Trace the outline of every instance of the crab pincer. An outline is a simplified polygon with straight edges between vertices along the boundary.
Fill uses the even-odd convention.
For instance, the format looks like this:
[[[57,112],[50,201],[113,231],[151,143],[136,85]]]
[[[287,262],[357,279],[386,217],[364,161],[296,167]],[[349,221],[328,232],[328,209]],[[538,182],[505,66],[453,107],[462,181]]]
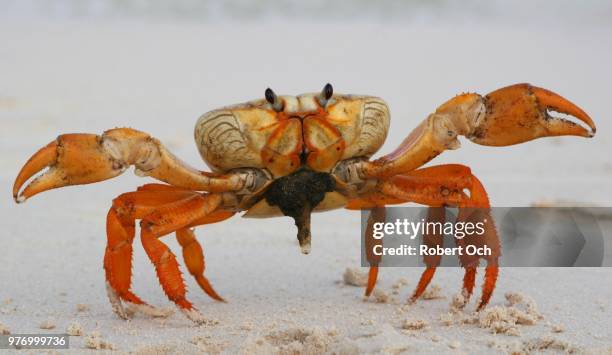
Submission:
[[[589,138],[595,136],[596,128],[594,122],[584,111],[570,101],[551,91],[524,83],[509,86],[496,90],[484,96],[474,93],[466,93],[458,95],[442,104],[415,128],[394,151],[376,160],[362,164],[364,175],[368,178],[386,178],[399,174],[410,172],[425,164],[446,150],[457,149],[461,146],[458,137],[463,136],[475,143],[488,146],[506,146],[522,143],[543,137],[560,136],[579,136]],[[550,112],[556,112],[573,116],[587,127],[565,118],[555,117]]]
[[[585,137],[593,137],[596,131],[596,127],[592,119],[582,109],[563,97],[551,91],[527,84],[516,84],[491,92],[483,98],[486,111],[484,116],[476,117],[476,127],[467,138],[478,144],[497,146],[502,146],[516,144],[531,140],[539,137],[571,135]],[[573,116],[587,125],[588,129],[577,123],[567,119],[553,116],[550,112],[556,112]]]
[[[244,185],[244,179],[236,176],[227,178],[216,174],[198,171],[182,162],[171,153],[156,139],[143,132],[128,128],[117,128],[106,131],[102,135],[90,134],[63,134],[37,152],[28,160],[19,173],[13,185],[13,196],[16,202],[20,203],[37,194],[51,189],[74,185],[88,184],[102,181],[118,176],[131,166],[135,166],[137,175],[153,177],[172,185],[194,190],[201,190],[213,192],[240,190]],[[37,176],[20,192],[23,185],[32,177],[47,168],[49,168]]]

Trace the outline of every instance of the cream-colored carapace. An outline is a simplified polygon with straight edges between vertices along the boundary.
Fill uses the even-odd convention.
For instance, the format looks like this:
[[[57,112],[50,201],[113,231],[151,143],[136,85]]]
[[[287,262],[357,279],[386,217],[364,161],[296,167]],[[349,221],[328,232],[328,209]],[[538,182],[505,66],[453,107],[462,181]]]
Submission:
[[[365,256],[371,266],[365,295],[370,295],[375,285],[381,257],[369,252],[378,241],[372,237],[374,223],[385,222],[385,206],[410,202],[429,206],[427,221],[442,221],[445,217],[443,206],[458,207],[458,219],[479,212],[486,222],[484,235],[473,243],[483,243],[493,250],[488,256],[459,257],[465,271],[462,294],[468,298],[474,289],[476,269],[482,259],[487,262],[479,309],[488,304],[497,280],[500,243],[489,209],[489,199],[483,186],[468,167],[456,163],[422,167],[445,150],[459,148],[459,135],[481,145],[500,146],[516,144],[542,137],[567,135],[591,137],[595,134],[595,123],[581,108],[553,92],[527,84],[518,84],[498,89],[484,96],[472,93],[458,95],[441,105],[418,125],[394,151],[374,160],[369,159],[383,145],[389,129],[390,113],[384,101],[376,97],[334,94],[332,86],[327,84],[320,93],[294,96],[278,96],[269,88],[262,99],[211,111],[196,121],[195,136],[197,148],[213,172],[196,170],[178,159],[158,140],[143,132],[128,128],[115,128],[101,134],[63,134],[34,154],[22,168],[13,185],[14,200],[20,203],[41,192],[65,186],[87,184],[112,178],[134,165],[137,175],[154,178],[165,183],[147,184],[114,199],[107,216],[107,245],[104,260],[108,296],[114,311],[122,318],[129,317],[123,305],[128,303],[135,310],[158,316],[164,313],[147,304],[131,291],[132,245],[135,238],[135,221],[139,219],[142,246],[155,268],[160,282],[167,295],[189,319],[201,324],[207,321],[186,298],[186,289],[176,258],[161,238],[174,232],[182,249],[186,266],[201,288],[213,299],[222,300],[204,276],[204,253],[193,232],[194,227],[223,221],[240,212],[245,217],[270,218],[281,215],[293,217],[298,230],[297,238],[303,254],[311,249],[311,212],[342,208],[371,211],[364,234]],[[410,300],[415,301],[425,291],[440,261],[438,257],[424,257],[426,267]],[[432,235],[422,239],[430,248],[442,243],[442,236]],[[583,123],[552,116],[551,111],[569,114]]]
[[[388,107],[382,99],[371,96],[364,96],[335,94],[327,100],[319,94],[310,93],[296,96],[272,96],[270,101],[263,99],[226,107],[206,113],[197,122],[195,130],[196,143],[205,162],[215,171],[226,171],[237,168],[260,168],[269,170],[274,177],[286,176],[305,165],[315,171],[328,172],[341,160],[359,157],[368,158],[382,146],[388,133],[390,119]]]

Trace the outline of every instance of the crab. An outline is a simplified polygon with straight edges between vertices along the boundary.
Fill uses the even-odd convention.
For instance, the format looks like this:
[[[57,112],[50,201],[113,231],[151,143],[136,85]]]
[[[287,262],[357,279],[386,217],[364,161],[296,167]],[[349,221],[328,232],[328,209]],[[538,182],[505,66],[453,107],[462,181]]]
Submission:
[[[181,247],[186,268],[206,294],[217,301],[223,301],[204,275],[204,252],[194,233],[194,227],[223,221],[243,211],[243,217],[264,218],[282,216],[292,216],[297,227],[297,239],[302,252],[308,254],[311,246],[310,216],[312,212],[342,208],[371,211],[366,233],[371,233],[372,224],[385,218],[384,206],[409,202],[430,206],[428,218],[439,220],[441,207],[452,206],[462,211],[475,208],[490,209],[490,203],[483,185],[467,166],[450,164],[422,167],[445,150],[460,148],[459,135],[475,143],[487,146],[507,146],[545,137],[566,135],[592,137],[596,130],[594,122],[582,109],[556,93],[528,84],[517,84],[499,89],[484,96],[474,93],[460,94],[441,105],[415,128],[394,151],[375,160],[369,160],[384,143],[390,126],[389,108],[382,99],[372,96],[336,94],[328,83],[321,92],[279,97],[270,89],[265,90],[264,98],[211,111],[200,117],[195,125],[195,140],[202,158],[212,171],[200,171],[180,161],[157,139],[143,132],[129,128],[110,129],[102,134],[63,134],[34,154],[21,169],[14,183],[13,196],[18,203],[46,190],[72,185],[88,184],[116,177],[133,165],[137,175],[151,177],[164,183],[149,183],[114,199],[106,218],[107,242],[104,259],[107,293],[114,312],[127,319],[126,305],[155,316],[163,312],[143,301],[131,289],[132,254],[136,220],[140,220],[140,240],[166,295],[190,319],[197,323],[205,322],[205,318],[186,297],[186,287],[176,258],[161,238],[174,232]],[[465,296],[472,295],[479,261],[484,258],[486,264],[479,310],[489,302],[498,276],[500,251],[489,256],[460,260],[465,272],[462,289]],[[440,258],[430,258],[410,299],[414,302],[422,295],[435,273]],[[365,295],[370,295],[376,283],[380,259],[368,254],[370,268]],[[491,244],[499,243],[496,228],[488,228],[486,238]],[[582,123],[550,115],[553,111],[574,117]]]

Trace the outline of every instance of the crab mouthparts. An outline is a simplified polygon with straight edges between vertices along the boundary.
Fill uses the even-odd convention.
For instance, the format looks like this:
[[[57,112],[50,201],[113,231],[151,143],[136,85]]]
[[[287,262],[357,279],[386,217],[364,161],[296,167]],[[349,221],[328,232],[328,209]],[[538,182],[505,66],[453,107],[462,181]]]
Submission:
[[[263,195],[270,206],[278,206],[284,215],[289,216],[293,218],[298,229],[297,237],[302,253],[307,255],[311,250],[311,234],[310,230],[311,214],[312,210],[324,199],[326,193],[335,190],[335,180],[327,173],[316,172],[306,168],[301,168],[292,174],[276,179]]]

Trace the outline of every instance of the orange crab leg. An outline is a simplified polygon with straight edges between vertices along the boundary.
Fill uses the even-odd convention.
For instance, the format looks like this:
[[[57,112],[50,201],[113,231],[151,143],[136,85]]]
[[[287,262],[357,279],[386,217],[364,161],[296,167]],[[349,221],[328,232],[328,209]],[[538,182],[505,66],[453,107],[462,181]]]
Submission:
[[[188,318],[198,323],[202,323],[206,320],[201,315],[186,298],[186,288],[175,256],[170,250],[159,238],[169,233],[188,227],[195,221],[211,214],[221,205],[222,197],[216,194],[200,195],[191,197],[156,209],[141,220],[141,242],[149,258],[154,265],[161,285],[168,298],[176,304]]]
[[[190,167],[175,157],[157,140],[145,133],[127,128],[119,128],[107,131],[100,136],[93,134],[64,134],[34,154],[20,171],[13,185],[13,195],[16,202],[21,202],[43,191],[70,185],[88,184],[105,180],[120,175],[130,166],[135,165],[137,174],[150,176],[175,186],[193,190],[212,192],[235,191],[242,189],[245,183],[244,178],[239,175],[224,175],[202,172]],[[37,173],[47,167],[50,169],[35,178],[19,193],[24,184]]]
[[[497,279],[499,272],[499,267],[495,264],[493,265],[488,265],[485,269],[485,278],[484,283],[482,289],[482,293],[481,300],[478,306],[477,310],[483,309],[488,303],[491,297],[494,290]]]
[[[143,304],[144,302],[130,291],[131,283],[132,254],[133,252],[132,243],[135,235],[134,222],[122,221],[115,209],[111,208],[108,213],[107,218],[107,245],[104,258],[104,268],[106,272],[106,278],[108,283],[117,293],[120,298],[126,301],[138,304]],[[116,309],[116,313],[123,315],[123,313]]]
[[[470,298],[473,292],[476,280],[477,266],[471,266],[469,267],[465,267],[465,272],[463,280],[463,284],[464,296],[466,300]],[[488,300],[492,294],[495,282],[493,282],[491,290],[485,304],[488,303]],[[483,293],[483,300],[484,298],[484,291]]]
[[[208,295],[212,298],[218,301],[224,301],[213,288],[208,279],[204,276],[205,264],[203,249],[196,239],[192,229],[185,228],[177,231],[176,234],[177,240],[182,248],[183,256],[186,266],[190,273],[196,280],[198,284],[204,291]],[[219,221],[230,217],[234,214],[232,212],[228,212],[218,219]]]
[[[371,265],[369,269],[368,275],[367,286],[366,284],[365,296],[368,297],[370,296],[374,289],[376,284],[379,272],[379,268],[378,265]]]
[[[392,177],[379,182],[378,189],[384,194],[404,201],[409,201],[431,206],[442,206],[451,205],[460,207],[489,208],[488,197],[480,181],[473,175],[468,167],[458,164],[446,164],[419,169],[409,173]],[[470,194],[465,194],[464,189],[468,189]]]
[[[382,239],[377,239],[373,237],[375,223],[384,222],[386,214],[384,207],[375,207],[371,209],[366,228],[365,235],[366,250],[368,251],[366,256],[370,266],[367,285],[364,296],[369,297],[375,287],[378,275],[378,265],[382,257],[372,253],[374,243],[378,244],[382,244]]]
[[[161,314],[144,302],[130,291],[132,271],[132,255],[133,249],[132,245],[135,233],[135,225],[134,220],[141,218],[152,211],[155,207],[177,201],[192,196],[196,193],[171,187],[167,185],[155,184],[150,184],[142,187],[136,192],[122,194],[113,201],[113,205],[110,209],[107,216],[107,245],[105,253],[104,262],[109,299],[116,314],[125,319],[127,315],[121,304],[120,299],[138,306],[140,310],[153,315]],[[168,187],[156,193],[146,192],[155,185]]]
[[[415,289],[410,299],[410,302],[414,302],[422,295],[433,278],[434,274],[437,269],[436,267],[427,267],[423,272]]]
[[[441,105],[435,112],[431,114],[412,132],[408,136],[395,151],[372,162],[364,162],[362,168],[365,178],[386,178],[399,174],[408,173],[422,166],[445,150],[459,148],[458,136],[464,136],[475,143],[490,146],[504,146],[522,143],[542,137],[571,135],[585,137],[593,137],[596,131],[596,127],[593,121],[583,110],[563,97],[548,90],[525,84],[517,84],[497,90],[485,96],[471,93],[459,95]],[[572,121],[551,116],[551,110],[573,116],[586,125],[588,129]]]
[[[436,270],[440,263],[442,256],[440,255],[427,255],[423,257],[426,267],[426,268],[423,272],[410,300],[410,302],[415,302],[424,292],[432,280]],[[442,247],[444,240],[443,235],[438,231],[434,230],[433,232],[429,231],[423,236],[423,241],[428,247],[438,246]],[[444,223],[445,219],[445,209],[438,207],[430,207],[428,210],[427,221]]]
[[[199,193],[163,184],[148,184],[139,187],[137,191],[123,194],[114,200],[107,219],[107,226],[108,244],[106,250],[104,263],[109,290],[109,298],[114,311],[122,318],[127,318],[127,314],[121,305],[120,299],[130,303],[138,310],[154,316],[166,314],[145,303],[129,290],[131,283],[132,243],[134,236],[134,220],[144,218],[159,208],[194,197],[201,197]],[[207,294],[215,299],[220,300],[218,295],[207,280],[203,276],[203,268],[198,270],[198,263],[203,263],[203,255],[200,248],[200,256],[195,249],[200,246],[195,239],[191,241],[185,236],[185,230],[192,234],[188,227],[177,231],[177,239],[187,245],[183,251],[187,267]],[[195,220],[190,226],[214,223],[231,217],[235,212],[219,210]]]
[[[404,175],[399,175],[380,181],[374,193],[369,193],[358,199],[350,201],[346,208],[360,208],[375,202],[385,201],[389,204],[411,202],[432,206],[456,206],[460,208],[458,219],[463,220],[470,217],[476,212],[488,212],[489,204],[487,194],[479,180],[473,175],[468,167],[455,164],[448,164],[420,169]],[[483,286],[483,293],[479,307],[484,307],[488,302],[494,289],[497,276],[497,261],[500,251],[499,241],[492,218],[488,218],[485,235],[482,242],[492,248],[492,255],[487,258],[488,265]],[[478,259],[460,258],[461,263],[465,270],[463,282],[463,294],[469,296],[472,292]],[[423,293],[433,277],[439,260],[432,259],[426,260],[427,269],[423,273],[411,300],[415,300]],[[431,214],[437,209],[432,208],[427,219],[438,220],[443,216]],[[426,241],[439,244],[443,241],[427,237]],[[466,195],[465,189],[470,192]]]

